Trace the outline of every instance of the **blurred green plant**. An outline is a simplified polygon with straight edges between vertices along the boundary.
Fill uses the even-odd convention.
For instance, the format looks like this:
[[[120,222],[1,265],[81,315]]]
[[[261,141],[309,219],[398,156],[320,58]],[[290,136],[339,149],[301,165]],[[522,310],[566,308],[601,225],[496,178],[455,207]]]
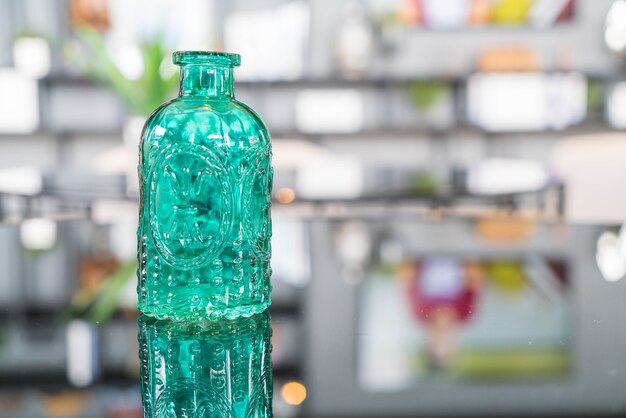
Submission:
[[[104,35],[94,28],[86,26],[76,30],[76,35],[79,42],[71,44],[66,47],[66,55],[71,62],[79,68],[84,75],[97,83],[108,87],[113,90],[133,113],[140,116],[147,116],[163,103],[172,98],[174,90],[178,83],[178,74],[174,71],[170,74],[163,74],[162,67],[164,61],[170,59],[171,52],[165,48],[161,36],[138,45],[142,57],[143,71],[142,76],[135,80],[127,78],[118,67],[107,49]]]
[[[123,289],[127,285],[128,281],[136,277],[137,261],[129,261],[121,266],[113,273],[102,280],[99,286],[95,289],[84,289],[77,292],[73,297],[69,307],[62,315],[62,320],[78,317],[86,319],[97,323],[106,320],[112,316],[119,307]]]
[[[163,103],[174,97],[176,87],[178,83],[178,74],[175,70],[170,73],[163,71],[163,64],[171,59],[171,52],[165,46],[160,36],[137,45],[141,54],[143,70],[140,78],[132,79],[125,76],[116,63],[107,46],[105,36],[93,27],[83,26],[75,31],[77,42],[65,45],[65,54],[69,61],[74,65],[89,79],[114,91],[131,112],[139,116],[147,116]],[[136,261],[129,261],[103,280],[96,289],[81,290],[75,294],[68,309],[62,314],[62,319],[78,317],[95,322],[105,321],[119,309],[122,290],[135,277]]]
[[[439,189],[439,186],[436,178],[431,174],[427,171],[423,170],[419,170],[411,179],[409,185],[410,190],[417,195],[425,196],[433,195],[437,193]]]
[[[600,112],[602,109],[604,104],[605,90],[604,83],[599,80],[588,79],[587,84],[587,109],[589,113]]]
[[[449,84],[445,82],[441,81],[417,80],[409,82],[408,90],[408,94],[414,105],[419,111],[425,112],[432,108],[445,94],[449,89]]]

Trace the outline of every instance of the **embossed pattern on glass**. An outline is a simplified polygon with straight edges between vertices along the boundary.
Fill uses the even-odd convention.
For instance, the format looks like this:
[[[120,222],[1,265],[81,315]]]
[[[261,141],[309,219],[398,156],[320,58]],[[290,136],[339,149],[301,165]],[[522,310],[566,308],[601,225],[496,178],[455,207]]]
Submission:
[[[139,320],[139,332],[142,398],[145,418],[263,418],[272,416],[271,331],[268,312],[232,320],[202,320],[181,322],[142,315]]]
[[[138,233],[138,279],[139,309],[144,313],[163,318],[188,319],[248,316],[262,311],[269,306],[270,283],[271,193],[273,171],[271,165],[271,146],[269,134],[261,119],[246,105],[234,99],[233,67],[239,65],[239,55],[205,52],[180,52],[174,54],[174,62],[181,66],[180,96],[158,108],[147,121],[142,135],[139,168],[141,203]]]

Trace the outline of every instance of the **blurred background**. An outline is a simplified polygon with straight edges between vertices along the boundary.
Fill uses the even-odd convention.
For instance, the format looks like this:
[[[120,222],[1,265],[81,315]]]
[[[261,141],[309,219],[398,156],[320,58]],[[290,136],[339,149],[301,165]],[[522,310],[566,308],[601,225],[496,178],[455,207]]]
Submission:
[[[170,55],[176,49],[223,50],[242,54],[242,66],[236,70],[236,96],[260,113],[272,133],[274,154],[273,326],[276,417],[619,416],[626,415],[626,279],[626,192],[626,0],[264,0],[260,1],[176,0],[0,0],[0,417],[142,417],[138,383],[135,238],[138,195],[136,173],[138,139],[145,119],[159,104],[175,96],[179,76]]]

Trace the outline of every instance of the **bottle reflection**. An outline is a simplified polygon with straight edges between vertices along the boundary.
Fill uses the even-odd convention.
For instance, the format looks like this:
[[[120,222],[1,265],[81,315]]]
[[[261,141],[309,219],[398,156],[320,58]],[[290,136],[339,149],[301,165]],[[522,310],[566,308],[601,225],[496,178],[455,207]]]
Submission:
[[[181,322],[157,319],[144,315],[139,318],[139,332],[142,396],[145,418],[221,418],[232,417],[259,418],[272,416],[271,341],[270,317],[267,311],[248,318],[232,320]]]

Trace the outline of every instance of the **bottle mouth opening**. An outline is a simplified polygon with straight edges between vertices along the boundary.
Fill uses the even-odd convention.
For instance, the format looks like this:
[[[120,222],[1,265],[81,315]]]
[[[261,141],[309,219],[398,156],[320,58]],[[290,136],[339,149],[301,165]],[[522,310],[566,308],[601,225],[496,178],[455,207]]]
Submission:
[[[173,53],[173,62],[175,65],[192,64],[206,64],[230,66],[236,67],[240,65],[241,59],[240,55],[232,53],[211,51],[177,51]]]

